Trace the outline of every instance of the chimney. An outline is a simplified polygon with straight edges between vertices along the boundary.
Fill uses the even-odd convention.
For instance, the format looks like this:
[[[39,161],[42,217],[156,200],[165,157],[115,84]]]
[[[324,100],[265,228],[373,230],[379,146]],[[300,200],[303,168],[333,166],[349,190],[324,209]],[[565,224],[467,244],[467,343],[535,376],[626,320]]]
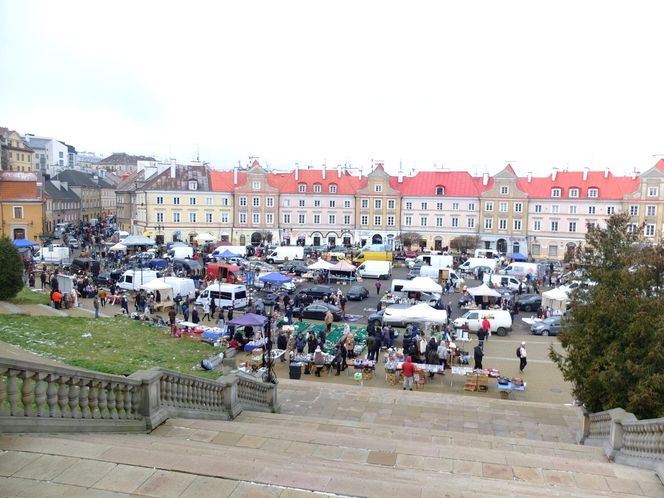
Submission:
[[[403,173],[402,164],[400,160],[400,162],[398,174],[398,183],[403,183]]]
[[[586,180],[587,182],[589,169],[588,167],[584,167],[583,174],[583,179],[584,183]]]
[[[631,176],[633,181],[634,180],[635,180],[638,174],[638,172],[634,169]]]
[[[553,167],[552,170],[552,181],[556,181],[558,170],[558,168],[557,167]]]
[[[44,174],[43,176],[45,181],[49,181],[50,179],[50,174]]]
[[[604,178],[608,178],[609,174],[609,168],[607,168],[609,167],[605,168],[604,174]]]
[[[296,163],[295,168],[295,180],[298,181],[299,181],[299,165],[300,164]]]
[[[489,177],[488,172],[484,172],[482,175],[482,183],[485,187],[488,183],[488,181]]]
[[[326,178],[326,165],[323,165],[322,172],[322,179],[325,180]]]
[[[235,167],[233,169],[233,181],[234,185],[238,185],[238,169],[239,168]]]
[[[531,183],[532,179],[532,172],[528,172],[527,175],[527,182],[530,183]]]
[[[340,166],[339,164],[337,168],[338,174],[338,178],[341,178],[342,174],[341,164]]]
[[[176,160],[174,159],[170,159],[170,176],[171,178],[175,178],[176,166]]]

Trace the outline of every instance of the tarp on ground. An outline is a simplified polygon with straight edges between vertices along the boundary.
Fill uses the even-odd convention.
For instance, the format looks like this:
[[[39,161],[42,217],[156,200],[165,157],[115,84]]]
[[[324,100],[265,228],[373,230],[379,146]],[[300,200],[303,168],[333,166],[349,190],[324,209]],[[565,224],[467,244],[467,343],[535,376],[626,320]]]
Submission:
[[[467,292],[474,297],[480,296],[485,297],[499,297],[502,295],[493,289],[490,288],[485,284],[480,285],[480,286],[467,289]]]
[[[407,292],[419,292],[438,293],[442,293],[442,286],[438,284],[432,279],[428,277],[416,277],[411,280],[406,284],[402,287],[402,291]]]

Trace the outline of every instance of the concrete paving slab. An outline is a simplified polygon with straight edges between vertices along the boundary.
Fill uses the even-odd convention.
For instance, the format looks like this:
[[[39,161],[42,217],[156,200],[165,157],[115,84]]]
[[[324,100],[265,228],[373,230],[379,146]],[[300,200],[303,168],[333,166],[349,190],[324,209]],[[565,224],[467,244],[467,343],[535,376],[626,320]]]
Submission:
[[[86,487],[93,487],[94,484],[113,470],[117,465],[113,463],[91,460],[82,460],[76,464],[70,467],[52,480],[55,482]]]
[[[194,480],[196,476],[191,474],[187,474],[180,472],[157,471],[135,490],[134,494],[154,497],[159,498],[176,498],[182,494]]]
[[[397,453],[392,452],[374,451],[369,451],[367,459],[367,463],[375,465],[391,466],[395,466],[397,461]]]
[[[14,473],[14,477],[47,481],[55,479],[59,475],[70,467],[79,463],[79,459],[75,458],[50,455],[43,455],[34,461],[26,465]]]
[[[95,489],[113,491],[131,494],[157,471],[153,469],[120,464],[116,467],[104,477],[97,482],[94,486]]]
[[[180,494],[179,498],[214,498],[226,496],[230,496],[236,488],[239,482],[226,479],[214,478],[203,476],[196,476],[186,489]]]
[[[2,451],[0,454],[0,476],[10,476],[12,475],[27,465],[38,459],[41,455],[37,453],[31,453],[19,451]]]

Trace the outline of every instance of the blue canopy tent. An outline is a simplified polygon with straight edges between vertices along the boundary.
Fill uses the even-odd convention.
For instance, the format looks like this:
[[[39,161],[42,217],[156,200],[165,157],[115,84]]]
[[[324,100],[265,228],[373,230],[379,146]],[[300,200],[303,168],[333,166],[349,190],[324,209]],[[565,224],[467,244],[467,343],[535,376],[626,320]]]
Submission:
[[[238,257],[241,255],[236,253],[235,253],[227,249],[221,253],[216,256],[216,257],[221,258],[229,258]]]
[[[508,259],[519,262],[525,262],[529,259],[527,257],[520,253],[511,253],[507,255]]]
[[[25,248],[37,246],[39,245],[38,243],[24,239],[16,239],[12,241],[17,248]]]
[[[150,269],[157,270],[162,270],[167,268],[168,264],[167,260],[156,258],[155,258],[150,261],[148,265]]]
[[[260,315],[252,313],[246,313],[245,315],[239,316],[228,322],[228,325],[242,326],[261,327],[264,325],[267,320],[267,317]]]
[[[292,279],[280,273],[276,272],[272,272],[259,277],[260,280],[267,283],[278,286],[292,281]]]

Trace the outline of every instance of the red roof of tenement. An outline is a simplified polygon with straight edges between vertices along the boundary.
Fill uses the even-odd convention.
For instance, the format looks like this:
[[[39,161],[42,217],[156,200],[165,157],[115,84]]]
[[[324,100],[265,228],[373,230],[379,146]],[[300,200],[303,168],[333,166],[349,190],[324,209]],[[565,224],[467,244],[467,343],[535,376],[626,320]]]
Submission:
[[[551,198],[551,188],[558,188],[562,190],[560,199],[569,199],[569,190],[574,187],[579,189],[579,199],[588,199],[588,188],[598,188],[598,200],[615,200],[622,199],[627,193],[634,192],[638,187],[640,179],[624,176],[616,176],[609,172],[606,177],[604,171],[588,171],[586,180],[583,179],[584,172],[573,172],[558,172],[554,181],[551,175],[547,177],[533,177],[530,183],[524,178],[520,178],[520,183],[531,198]]]
[[[479,194],[478,185],[475,178],[471,176],[468,172],[456,171],[422,171],[411,177],[404,177],[402,183],[398,183],[398,177],[390,177],[390,183],[393,188],[400,190],[403,196],[436,196],[436,187],[444,187],[444,197],[477,197]],[[479,184],[481,187],[481,178]]]

